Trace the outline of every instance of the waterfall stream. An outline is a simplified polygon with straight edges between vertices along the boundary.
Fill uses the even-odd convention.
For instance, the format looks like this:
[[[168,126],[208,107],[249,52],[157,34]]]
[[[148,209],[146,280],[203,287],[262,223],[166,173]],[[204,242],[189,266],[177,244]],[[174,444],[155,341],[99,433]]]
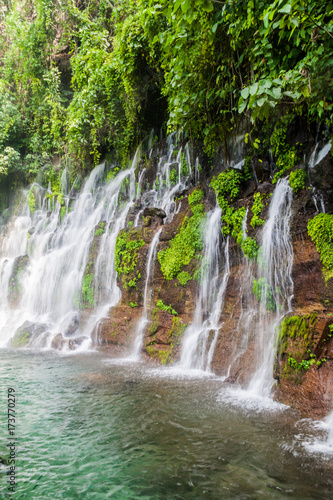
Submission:
[[[259,276],[255,283],[256,289],[256,295],[260,302],[259,309],[259,319],[257,327],[258,341],[256,347],[258,360],[257,369],[249,385],[249,392],[263,396],[269,396],[274,382],[273,377],[273,366],[276,350],[276,330],[284,315],[291,310],[291,302],[293,294],[293,282],[291,276],[293,260],[293,250],[290,232],[290,227],[292,192],[287,177],[278,181],[270,205],[268,218],[263,227],[261,252],[259,258]]]
[[[180,366],[185,369],[197,369],[209,372],[213,356],[219,330],[221,326],[219,322],[221,313],[223,309],[223,302],[230,271],[228,250],[229,248],[229,240],[227,239],[223,242],[224,256],[222,278],[220,274],[219,267],[221,254],[219,240],[221,233],[221,209],[217,207],[209,215],[205,230],[204,245],[204,253],[201,271],[202,272],[200,290],[196,305],[193,321],[185,333],[181,353]]]
[[[20,326],[25,325],[25,330],[30,329],[31,336],[28,345],[35,347],[50,347],[56,335],[61,345],[65,343],[64,338],[59,339],[59,334],[70,335],[72,343],[86,347],[90,346],[90,333],[93,327],[112,305],[119,300],[120,292],[117,286],[114,268],[114,249],[116,236],[124,225],[128,211],[135,197],[135,180],[134,173],[137,157],[135,157],[131,169],[119,173],[115,179],[109,183],[101,184],[105,167],[102,163],[91,173],[81,193],[66,214],[60,215],[61,205],[56,202],[52,211],[48,211],[46,202],[36,208],[31,216],[26,203],[21,213],[8,228],[1,241],[1,308],[0,343],[4,346]],[[82,284],[91,264],[91,251],[95,261],[95,291],[89,299],[92,310],[88,320],[80,307]],[[96,226],[102,221],[103,226],[100,244],[93,248]],[[88,273],[88,284],[92,286],[93,275]],[[122,195],[125,202],[119,203]],[[16,267],[16,274],[12,273]]]
[[[147,259],[146,272],[146,277],[144,293],[144,297],[143,312],[136,329],[136,334],[133,347],[133,351],[131,357],[134,360],[139,360],[141,355],[141,351],[142,347],[145,329],[149,321],[148,316],[148,309],[149,301],[151,296],[152,290],[151,286],[153,281],[154,265],[154,261],[156,256],[157,246],[159,242],[159,239],[162,228],[160,228],[154,236],[150,246]]]

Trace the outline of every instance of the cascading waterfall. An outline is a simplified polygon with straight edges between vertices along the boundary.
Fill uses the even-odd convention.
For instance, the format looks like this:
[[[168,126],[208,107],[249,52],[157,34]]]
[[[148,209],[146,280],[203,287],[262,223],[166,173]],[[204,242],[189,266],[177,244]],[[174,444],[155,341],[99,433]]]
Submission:
[[[141,198],[142,210],[137,216],[135,221],[135,225],[139,223],[139,218],[145,207],[154,207],[162,209],[166,214],[165,223],[170,222],[175,214],[178,206],[174,200],[175,196],[183,191],[190,186],[191,179],[193,175],[193,170],[191,163],[189,148],[187,143],[184,149],[179,148],[179,151],[173,142],[174,134],[167,138],[167,151],[166,155],[161,155],[157,166],[156,177],[152,188],[145,191]],[[198,175],[198,163],[194,171],[194,177]],[[142,186],[144,171],[140,177],[140,186]]]
[[[259,309],[258,342],[256,347],[258,354],[258,368],[251,381],[249,387],[250,392],[257,395],[268,397],[274,382],[273,377],[273,365],[276,352],[276,330],[284,315],[291,310],[291,302],[293,294],[293,282],[291,276],[293,260],[293,250],[290,233],[290,227],[292,191],[287,178],[278,181],[272,198],[267,221],[263,227],[261,252],[259,259],[259,275],[255,284],[257,297],[260,301]]]
[[[19,215],[5,226],[0,242],[0,306],[0,345],[6,345],[20,326],[28,324],[32,332],[27,347],[50,347],[54,339],[58,338],[57,348],[66,348],[71,340],[71,348],[86,347],[91,344],[91,333],[96,325],[119,300],[121,294],[117,285],[114,261],[116,239],[119,232],[125,225],[128,214],[138,199],[142,209],[136,216],[135,225],[139,224],[139,218],[145,207],[155,207],[163,209],[166,213],[168,220],[172,219],[178,208],[174,200],[175,195],[189,186],[192,170],[189,147],[177,150],[171,135],[167,140],[167,154],[160,156],[155,180],[152,190],[141,193],[146,170],[140,172],[137,188],[135,182],[135,169],[139,159],[139,148],[134,157],[131,168],[118,174],[112,181],[104,183],[105,164],[101,164],[93,170],[79,195],[74,201],[70,196],[66,168],[61,175],[61,205],[55,198],[50,187],[45,189],[35,183],[24,193],[25,201]],[[33,194],[35,209],[31,214],[28,201]],[[88,309],[89,315],[82,308],[82,296]],[[157,240],[153,240],[150,253],[157,244]]]
[[[126,217],[135,197],[135,181],[134,170],[137,160],[136,155],[131,169],[119,173],[113,181],[101,186],[105,165],[98,165],[91,174],[78,198],[73,203],[72,210],[61,216],[60,212],[61,206],[57,201],[52,211],[48,212],[48,204],[43,202],[30,217],[27,205],[14,221],[1,242],[1,311],[0,339],[1,345],[5,345],[13,335],[17,328],[28,322],[37,327],[39,339],[31,338],[28,345],[36,347],[50,346],[53,338],[61,334],[68,334],[73,342],[86,347],[90,344],[90,334],[94,325],[120,297],[120,292],[117,286],[114,268],[114,251],[116,236],[125,223]],[[104,232],[97,253],[95,268],[95,294],[89,298],[92,313],[87,321],[80,307],[80,301],[83,279],[89,265],[89,256],[94,240],[96,225],[104,220]],[[11,283],[16,280],[20,295],[14,305],[8,299]],[[11,270],[19,264],[25,262],[14,277]],[[120,202],[121,195],[126,201],[121,207]],[[91,274],[88,283],[91,287],[93,275]],[[67,343],[62,339],[62,347]]]
[[[225,293],[230,271],[229,264],[229,240],[227,239],[223,242],[224,252],[223,272],[221,278],[219,271],[219,264],[221,260],[221,255],[219,241],[221,230],[221,209],[217,207],[209,214],[205,232],[204,245],[204,255],[201,269],[202,271],[200,290],[196,305],[193,321],[185,333],[181,353],[180,366],[185,369],[197,369],[209,372],[219,331],[221,326],[219,322]]]
[[[146,277],[144,293],[144,297],[143,312],[136,329],[136,334],[133,346],[133,350],[132,352],[131,359],[135,360],[139,360],[141,356],[141,352],[143,341],[145,329],[149,321],[148,316],[148,306],[152,291],[151,286],[153,282],[154,266],[154,261],[156,256],[157,246],[159,242],[159,239],[162,228],[160,228],[156,233],[153,238],[149,249],[147,261],[146,272]]]

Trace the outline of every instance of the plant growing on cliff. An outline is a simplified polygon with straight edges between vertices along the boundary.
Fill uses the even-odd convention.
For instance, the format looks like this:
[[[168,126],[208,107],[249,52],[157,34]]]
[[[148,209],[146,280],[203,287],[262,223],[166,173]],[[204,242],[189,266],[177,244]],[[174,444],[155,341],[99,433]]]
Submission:
[[[295,169],[297,170],[291,172],[289,176],[289,183],[294,192],[297,194],[300,190],[305,189],[305,183],[307,175],[306,176],[306,171],[302,169]]]
[[[82,292],[83,300],[88,303],[93,308],[95,304],[94,295],[94,291],[93,284],[94,276],[91,272],[90,274],[85,274],[83,278],[82,285]]]
[[[201,189],[196,189],[189,197],[189,201],[192,213],[190,217],[186,216],[183,221],[179,231],[176,235],[170,242],[169,247],[159,252],[158,257],[163,275],[167,280],[171,280],[182,270],[183,266],[188,265],[198,252],[202,250],[203,243],[202,238],[202,227],[205,216],[204,213],[204,205],[198,202],[203,198],[203,193]]]
[[[265,221],[259,217],[262,211],[263,207],[263,203],[262,201],[265,196],[266,195],[262,195],[258,192],[254,194],[254,202],[251,208],[252,214],[253,212],[253,216],[251,219],[250,225],[254,228],[257,226],[261,226],[263,225]]]
[[[324,267],[323,272],[326,280],[332,276],[333,268],[333,214],[325,214],[321,213],[314,217],[313,219],[309,220],[307,225],[308,233],[312,240],[315,244],[320,256],[321,261]]]
[[[173,309],[171,305],[168,306],[164,304],[162,300],[158,300],[156,304],[157,309],[166,311],[167,312],[170,314],[175,315],[173,316],[178,316],[178,313]]]
[[[138,255],[138,251],[145,243],[142,239],[138,237],[138,233],[135,231],[131,232],[127,232],[123,230],[119,234],[116,241],[115,254],[115,268],[123,283],[124,288],[136,288],[137,284],[137,280],[141,278],[140,274],[136,269]]]
[[[235,200],[239,196],[240,192],[241,185],[244,179],[242,172],[241,171],[230,168],[223,172],[218,175],[218,177],[213,177],[211,181],[210,185],[215,191],[220,208],[225,211],[229,208],[229,203]]]

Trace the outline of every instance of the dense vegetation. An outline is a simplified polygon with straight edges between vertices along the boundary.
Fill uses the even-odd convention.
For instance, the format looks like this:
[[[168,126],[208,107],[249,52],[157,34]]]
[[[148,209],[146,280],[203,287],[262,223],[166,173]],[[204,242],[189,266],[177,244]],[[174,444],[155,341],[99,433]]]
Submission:
[[[112,153],[123,164],[136,144],[150,132],[151,128],[182,129],[189,138],[202,143],[206,152],[210,155],[245,115],[254,123],[269,119],[276,106],[285,113],[291,111],[312,120],[322,119],[330,123],[333,117],[333,6],[332,0],[213,0],[161,0],[157,3],[149,0],[3,0],[0,9],[0,180],[10,184],[33,179],[37,173],[43,171],[45,180],[54,179],[54,169],[66,163],[72,175],[89,170],[104,155]],[[285,152],[281,150],[280,161],[286,161]],[[256,136],[249,139],[255,144]]]

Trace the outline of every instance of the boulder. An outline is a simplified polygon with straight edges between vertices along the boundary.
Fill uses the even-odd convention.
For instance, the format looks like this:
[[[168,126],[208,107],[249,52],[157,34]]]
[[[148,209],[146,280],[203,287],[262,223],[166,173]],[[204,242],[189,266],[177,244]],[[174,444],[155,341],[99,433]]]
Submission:
[[[25,321],[16,331],[10,342],[10,346],[15,348],[19,348],[26,347],[30,342],[43,334],[47,331],[47,325],[38,323],[34,323],[29,321]]]

